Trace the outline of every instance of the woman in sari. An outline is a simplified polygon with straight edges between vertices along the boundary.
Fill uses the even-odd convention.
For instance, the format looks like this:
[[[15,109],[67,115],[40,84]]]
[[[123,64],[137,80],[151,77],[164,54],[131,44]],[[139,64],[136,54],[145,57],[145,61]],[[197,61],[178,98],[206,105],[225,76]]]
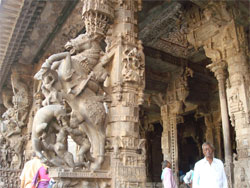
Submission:
[[[32,183],[32,188],[48,188],[49,183],[50,179],[48,173],[48,167],[44,165],[42,165],[34,177]]]

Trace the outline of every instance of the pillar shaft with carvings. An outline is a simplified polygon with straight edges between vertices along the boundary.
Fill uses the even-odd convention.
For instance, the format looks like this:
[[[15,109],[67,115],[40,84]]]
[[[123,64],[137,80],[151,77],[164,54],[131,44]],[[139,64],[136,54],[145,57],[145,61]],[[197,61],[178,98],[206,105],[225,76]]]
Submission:
[[[249,117],[250,111],[250,100],[249,69],[249,61],[247,55],[247,47],[245,35],[244,31],[242,27],[235,24],[235,22],[232,22],[227,26],[226,31],[224,36],[225,42],[232,41],[230,45],[225,46],[225,51],[227,52],[226,61],[227,63],[229,76],[227,88],[227,96],[229,112],[230,117],[232,124],[235,128],[236,133],[237,149],[238,161],[235,161],[235,174],[241,174],[241,177],[235,176],[235,187],[243,187],[250,184],[250,162],[249,164],[250,156],[250,140],[249,136],[250,130],[250,121]]]
[[[163,105],[162,107],[161,105],[161,117],[163,125],[163,129],[161,143],[162,151],[164,159],[165,160],[171,161],[171,140],[170,142],[171,134],[171,127],[169,126],[168,119],[169,121],[168,113],[168,109],[167,105]]]
[[[161,141],[162,149],[164,160],[168,160],[172,165],[172,170],[175,175],[175,177],[177,177],[178,171],[178,153],[177,130],[177,124],[182,122],[182,117],[176,114],[170,112],[170,106],[166,105],[162,105],[164,106],[161,106],[161,116],[163,124],[163,131]]]
[[[146,167],[145,162],[146,158],[145,145],[145,140],[139,138],[139,106],[143,101],[143,93],[145,82],[144,78],[145,62],[141,41],[138,40],[137,21],[136,15],[141,6],[140,1],[128,0],[123,1],[113,1],[115,12],[115,19],[109,34],[106,40],[107,44],[107,52],[113,56],[112,64],[110,67],[110,76],[109,83],[111,87],[111,91],[112,101],[110,107],[109,123],[107,129],[107,136],[110,141],[111,145],[110,153],[111,157],[111,167],[113,175],[112,187],[116,188],[121,187],[129,187],[133,188],[138,187],[145,187],[146,177]]]
[[[181,122],[178,121],[183,119],[178,115],[169,113],[169,107],[168,105],[165,105],[161,106],[161,114],[163,125],[163,130],[161,142],[162,144],[162,149],[164,160],[168,160],[170,163],[171,161],[173,173],[175,173],[177,176],[178,168],[178,152],[177,133],[177,124]]]
[[[177,124],[183,122],[183,117],[179,115],[184,112],[184,106],[185,100],[189,92],[187,84],[187,77],[190,76],[183,68],[179,73],[173,74],[172,82],[169,85],[166,92],[166,99],[161,99],[157,101],[162,101],[160,106],[161,108],[161,116],[163,124],[163,130],[161,142],[162,146],[162,150],[164,158],[164,160],[167,160],[171,162],[173,172],[177,178],[178,173],[178,135]]]

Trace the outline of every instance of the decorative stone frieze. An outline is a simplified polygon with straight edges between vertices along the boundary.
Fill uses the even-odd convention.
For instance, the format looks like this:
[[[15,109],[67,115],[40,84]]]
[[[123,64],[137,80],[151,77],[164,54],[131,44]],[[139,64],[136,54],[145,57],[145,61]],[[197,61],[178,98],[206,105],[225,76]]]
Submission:
[[[9,188],[13,188],[20,187],[20,183],[19,178],[21,174],[21,170],[17,170],[3,169],[0,168],[0,185],[1,187],[8,186]]]

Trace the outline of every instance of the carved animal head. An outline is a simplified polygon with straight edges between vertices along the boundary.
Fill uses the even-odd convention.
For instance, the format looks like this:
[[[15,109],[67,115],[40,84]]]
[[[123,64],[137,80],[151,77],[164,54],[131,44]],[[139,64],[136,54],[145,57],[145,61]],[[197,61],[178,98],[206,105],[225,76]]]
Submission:
[[[73,39],[72,39],[65,44],[65,49],[69,51],[71,54],[75,54],[83,51],[87,49],[91,48],[91,43],[93,40],[93,39],[90,35],[86,34],[82,34],[77,37]]]

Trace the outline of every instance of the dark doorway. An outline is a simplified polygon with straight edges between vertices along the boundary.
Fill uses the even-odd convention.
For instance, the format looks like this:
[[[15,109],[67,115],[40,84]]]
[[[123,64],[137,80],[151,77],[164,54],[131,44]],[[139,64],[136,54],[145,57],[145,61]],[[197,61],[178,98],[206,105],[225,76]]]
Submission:
[[[196,162],[202,158],[201,147],[202,144],[204,140],[204,135],[205,127],[204,118],[202,118],[196,119],[193,113],[188,115],[184,116],[184,123],[178,124],[177,128],[178,130],[178,146],[179,166],[179,171],[181,176],[181,172],[185,173],[190,170],[190,166],[195,164],[195,162]]]
[[[161,146],[161,138],[163,129],[160,123],[155,123],[154,125],[153,123],[154,129],[154,131],[149,132],[148,131],[146,136],[147,142],[147,162],[146,160],[147,166],[147,173],[148,181],[155,182],[160,182],[161,180],[160,178],[162,170],[161,167],[161,163],[163,160],[163,156]]]

